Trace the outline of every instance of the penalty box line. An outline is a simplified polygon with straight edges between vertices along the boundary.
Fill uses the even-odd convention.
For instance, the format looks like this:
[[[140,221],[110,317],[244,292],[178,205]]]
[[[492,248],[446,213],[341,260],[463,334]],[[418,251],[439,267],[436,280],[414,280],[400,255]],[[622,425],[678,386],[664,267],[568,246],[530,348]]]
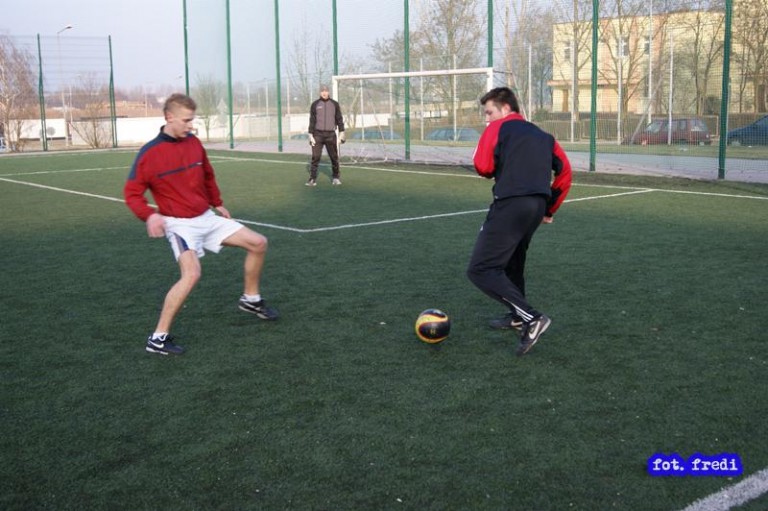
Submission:
[[[408,217],[361,223],[306,229],[290,228],[240,219],[238,221],[245,224],[277,228],[302,233],[309,233],[322,232],[355,228],[390,224],[443,218],[455,216],[483,213],[487,212],[487,208],[472,210],[438,214],[413,217]],[[566,200],[564,203],[610,198],[635,194],[652,192],[655,190],[649,189],[645,189],[628,192]]]
[[[244,224],[299,233],[311,233],[390,224],[425,220],[481,213],[487,211],[487,207],[483,209],[419,216],[390,219],[385,220],[306,229],[241,219],[236,220]],[[634,188],[629,191],[610,194],[571,199],[567,199],[564,203],[571,203],[655,192],[677,193],[734,198],[742,198],[768,200],[768,197],[700,192],[680,191],[649,188]],[[0,181],[2,181],[55,191],[116,202],[124,203],[123,199],[67,189],[12,179],[0,176]],[[380,169],[386,171],[392,171],[404,173],[410,172],[424,174],[428,172],[400,170]],[[260,161],[255,159],[241,158],[226,158],[232,160],[239,160]],[[81,171],[107,170],[108,168],[82,169]],[[586,185],[584,186],[603,187],[600,185]],[[453,174],[458,177],[464,177],[464,175]],[[429,173],[439,175],[446,175],[439,173]],[[274,160],[275,163],[286,163]]]
[[[426,220],[487,212],[487,208],[481,209],[411,217],[407,217],[360,223],[306,229],[241,219],[235,219],[244,224],[299,233],[313,233],[390,224]],[[124,199],[95,194],[35,183],[0,177],[0,181],[8,182],[42,189],[115,202],[124,203]],[[566,200],[565,203],[617,197],[627,195],[652,192],[652,188],[628,192]]]

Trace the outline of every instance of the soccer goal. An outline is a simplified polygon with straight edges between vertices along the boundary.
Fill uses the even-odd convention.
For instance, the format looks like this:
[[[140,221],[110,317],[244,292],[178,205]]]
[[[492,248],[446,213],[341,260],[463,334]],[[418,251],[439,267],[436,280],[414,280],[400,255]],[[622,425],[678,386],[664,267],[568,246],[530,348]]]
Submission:
[[[494,68],[471,68],[466,69],[426,70],[420,71],[338,75],[332,76],[332,94],[339,101],[344,113],[347,143],[342,148],[342,156],[356,162],[409,161],[424,163],[465,165],[471,161],[474,147],[485,124],[478,98],[494,86]]]

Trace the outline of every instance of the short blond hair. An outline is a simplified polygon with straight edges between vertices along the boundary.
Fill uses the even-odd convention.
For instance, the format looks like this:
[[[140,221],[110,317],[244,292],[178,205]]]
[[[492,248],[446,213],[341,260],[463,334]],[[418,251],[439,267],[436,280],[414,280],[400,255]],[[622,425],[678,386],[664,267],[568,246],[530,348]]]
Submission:
[[[163,110],[164,114],[169,112],[175,107],[179,106],[188,109],[192,111],[196,111],[197,107],[196,102],[190,97],[184,94],[178,93],[174,93],[169,96],[166,100],[164,104]]]

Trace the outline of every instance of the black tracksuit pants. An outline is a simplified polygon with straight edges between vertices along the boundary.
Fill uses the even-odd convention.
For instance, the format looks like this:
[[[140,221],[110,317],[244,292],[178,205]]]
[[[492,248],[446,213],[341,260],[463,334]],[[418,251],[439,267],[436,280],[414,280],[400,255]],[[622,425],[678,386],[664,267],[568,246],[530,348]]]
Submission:
[[[527,323],[541,314],[526,301],[524,274],[527,250],[534,234],[541,223],[546,209],[546,197],[539,195],[508,198],[494,201],[490,207],[485,221],[478,236],[467,270],[467,276],[472,283],[489,296],[505,305]]]
[[[332,178],[339,178],[340,174],[337,141],[337,137],[335,131],[316,131],[313,133],[316,143],[312,148],[312,158],[310,168],[310,175],[311,179],[317,179],[318,171],[318,166],[322,155],[323,147],[325,147],[331,160],[332,174]]]

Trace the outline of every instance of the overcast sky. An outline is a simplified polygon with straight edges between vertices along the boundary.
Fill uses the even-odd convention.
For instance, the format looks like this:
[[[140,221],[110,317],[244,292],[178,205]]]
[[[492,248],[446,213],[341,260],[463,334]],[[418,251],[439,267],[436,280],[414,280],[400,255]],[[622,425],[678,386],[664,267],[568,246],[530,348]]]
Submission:
[[[54,36],[69,24],[72,28],[61,33],[60,37],[104,37],[111,36],[115,78],[116,85],[131,87],[149,81],[171,84],[176,80],[183,86],[183,81],[176,78],[184,73],[183,22],[182,0],[0,0],[0,32],[13,36]]]
[[[183,0],[0,0],[0,32],[11,36],[54,37],[68,24],[73,27],[60,33],[61,47],[66,50],[65,38],[72,39],[66,44],[75,45],[77,38],[111,36],[115,83],[119,89],[146,85],[150,88],[162,84],[178,86],[183,90],[184,58]],[[236,69],[234,80],[259,80],[275,76],[273,0],[231,0],[233,65]],[[190,36],[190,67],[205,61],[200,67],[215,65],[217,74],[226,75],[226,25],[222,0],[188,0],[188,17]],[[354,43],[362,53],[378,37],[388,37],[403,26],[396,10],[402,9],[402,0],[385,0],[393,14],[383,16],[381,3],[377,9],[367,0],[339,2],[341,20],[339,43],[346,49]],[[332,20],[329,0],[280,0],[281,58],[284,70],[288,64],[290,49],[301,30],[306,30],[307,19],[312,28],[330,34]],[[202,53],[212,47],[217,54],[208,62]],[[210,24],[219,32],[209,35]],[[193,80],[197,70],[189,69]]]

